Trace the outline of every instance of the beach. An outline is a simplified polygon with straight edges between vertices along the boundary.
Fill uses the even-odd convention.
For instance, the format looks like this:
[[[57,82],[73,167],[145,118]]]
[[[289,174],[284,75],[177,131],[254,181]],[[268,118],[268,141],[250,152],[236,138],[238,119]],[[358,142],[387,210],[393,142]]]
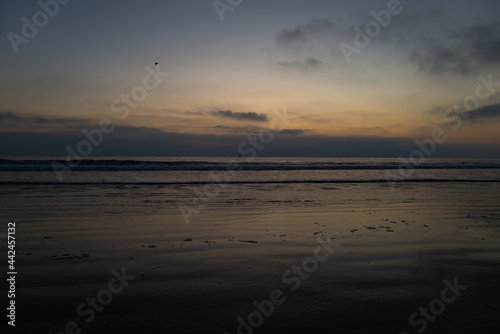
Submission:
[[[200,1],[98,1],[34,0],[30,1],[3,1],[0,12],[3,41],[0,46],[0,204],[1,334],[123,334],[156,333],[193,334],[422,334],[447,333],[500,334],[500,1],[298,0],[276,1],[224,0]]]
[[[178,333],[271,333],[282,332],[305,333],[443,333],[498,333],[497,317],[500,313],[499,263],[500,183],[496,182],[412,182],[398,183],[393,190],[384,182],[228,183],[203,198],[204,184],[143,184],[135,183],[81,184],[4,184],[0,196],[2,222],[16,221],[17,254],[16,333],[113,333],[133,333],[159,331]],[[187,221],[179,208],[188,204],[196,208]],[[204,205],[193,206],[195,196]]]

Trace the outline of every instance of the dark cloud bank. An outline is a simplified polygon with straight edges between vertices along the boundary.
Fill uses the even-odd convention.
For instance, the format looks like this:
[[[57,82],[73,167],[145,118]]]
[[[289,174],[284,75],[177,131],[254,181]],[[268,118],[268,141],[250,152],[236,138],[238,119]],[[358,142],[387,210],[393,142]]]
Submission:
[[[100,156],[219,156],[234,157],[238,155],[238,146],[243,142],[248,140],[248,136],[226,135],[205,135],[166,133],[160,130],[148,128],[124,127],[117,127],[113,133],[105,135],[101,145],[94,147],[91,155]],[[300,130],[275,134],[275,139],[256,155],[263,157],[396,157],[400,155],[407,158],[411,152],[417,148],[412,139],[404,138],[358,137],[304,136]],[[85,139],[81,133],[60,133],[0,132],[0,155],[5,156],[35,155],[64,156],[68,153],[64,148],[68,145],[75,149],[78,142]],[[500,158],[500,152],[497,145],[461,145],[439,144],[433,157],[488,158]]]

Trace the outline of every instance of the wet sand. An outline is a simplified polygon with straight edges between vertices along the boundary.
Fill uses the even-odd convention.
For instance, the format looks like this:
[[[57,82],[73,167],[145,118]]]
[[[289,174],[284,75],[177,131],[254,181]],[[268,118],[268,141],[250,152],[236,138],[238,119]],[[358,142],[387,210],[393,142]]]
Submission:
[[[180,333],[324,333],[417,333],[426,326],[425,333],[498,333],[497,318],[500,314],[500,190],[498,184],[448,184],[444,185],[404,184],[393,192],[379,184],[248,186],[239,184],[227,187],[186,224],[175,205],[188,202],[192,193],[181,187],[123,187],[77,188],[73,186],[7,187],[2,190],[2,220],[17,222],[18,307],[16,333],[60,333],[69,321],[84,333],[135,333],[157,331]],[[82,307],[77,315],[77,306],[104,289],[111,290],[109,283],[115,276],[112,269],[129,277],[122,291],[106,295],[112,299],[90,322],[90,307]],[[409,316],[431,306],[429,318],[417,314],[411,326]],[[455,294],[445,282],[460,287]]]

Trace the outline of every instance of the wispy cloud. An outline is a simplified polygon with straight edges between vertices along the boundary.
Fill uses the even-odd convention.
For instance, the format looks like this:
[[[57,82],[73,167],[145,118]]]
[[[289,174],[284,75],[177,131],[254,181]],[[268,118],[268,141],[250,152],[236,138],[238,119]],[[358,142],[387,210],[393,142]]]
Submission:
[[[47,126],[70,126],[86,124],[91,122],[91,120],[82,118],[70,117],[48,117],[24,113],[13,112],[9,111],[0,111],[0,121],[2,121],[2,127],[10,127],[14,126],[19,127]]]
[[[265,127],[255,127],[251,126],[241,127],[236,127],[221,125],[217,125],[212,127],[215,129],[225,131],[228,133],[237,134],[258,134],[260,131],[268,129]],[[275,132],[277,136],[300,136],[312,131],[313,130],[307,129],[283,129]]]
[[[20,122],[24,120],[24,117],[21,116],[21,114],[12,112],[4,111],[0,111],[0,120],[3,121],[9,121]]]
[[[311,69],[315,69],[321,67],[323,64],[323,62],[316,58],[310,57],[303,61],[281,61],[277,63],[283,68],[288,69],[304,70]]]
[[[299,25],[292,28],[285,28],[277,35],[276,40],[277,45],[282,47],[291,48],[303,45],[307,43],[309,39],[324,35],[330,34],[336,32],[337,28],[334,22],[326,18],[314,18],[309,22],[305,24]]]
[[[284,129],[279,132],[280,135],[299,136],[303,135],[308,132],[313,131],[309,129]]]
[[[409,60],[418,65],[419,71],[436,75],[448,73],[453,73],[465,75],[471,74],[483,67],[496,66],[500,65],[500,23],[494,23],[490,24],[470,26],[454,30],[439,38],[429,36],[421,39],[417,42],[415,50],[410,54]]]
[[[216,125],[210,128],[215,129],[220,131],[217,132],[221,132],[232,134],[253,134],[257,133],[263,129],[265,129],[263,127],[253,126],[232,126],[220,125]]]
[[[371,45],[390,46],[396,45],[402,50],[406,51],[409,62],[417,66],[419,72],[434,75],[448,74],[471,75],[482,69],[500,65],[500,21],[480,24],[464,24],[459,22],[443,24],[443,20],[448,19],[448,13],[438,6],[426,11],[425,15],[404,13],[391,21],[391,29],[385,29]],[[294,54],[304,52],[309,55],[314,54],[316,59],[325,57],[325,50],[329,50],[331,56],[341,55],[338,45],[342,42],[353,44],[355,27],[364,27],[367,23],[362,21],[348,26],[339,24],[327,18],[316,18],[304,24],[285,28],[276,35],[276,43],[278,47]],[[300,61],[283,61],[279,63],[282,67],[304,69],[311,65]]]

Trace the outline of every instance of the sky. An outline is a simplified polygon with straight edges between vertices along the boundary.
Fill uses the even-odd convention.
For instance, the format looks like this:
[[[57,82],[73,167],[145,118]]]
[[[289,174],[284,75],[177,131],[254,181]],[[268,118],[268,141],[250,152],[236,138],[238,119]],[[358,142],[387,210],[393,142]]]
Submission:
[[[5,0],[0,3],[0,67],[0,156],[42,155],[63,156],[71,153],[80,155],[209,156],[234,156],[252,144],[261,156],[408,157],[415,150],[426,151],[417,143],[427,143],[429,157],[473,157],[500,158],[500,3],[496,0],[382,0],[189,0],[58,0],[25,1]]]

